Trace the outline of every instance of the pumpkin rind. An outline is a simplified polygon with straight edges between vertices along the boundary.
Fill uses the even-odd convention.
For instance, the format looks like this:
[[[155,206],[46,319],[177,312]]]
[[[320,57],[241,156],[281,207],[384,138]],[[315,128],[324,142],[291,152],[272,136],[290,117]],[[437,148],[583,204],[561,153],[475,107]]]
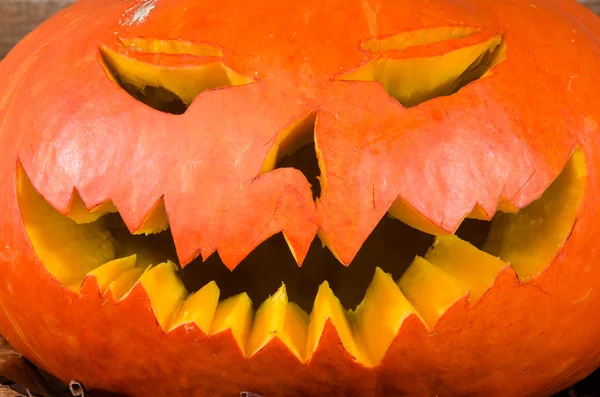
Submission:
[[[357,3],[305,0],[287,4],[266,0],[247,8],[235,0],[218,2],[150,0],[139,2],[83,0],[43,24],[12,51],[0,65],[0,229],[0,268],[4,282],[0,292],[0,333],[32,361],[66,381],[76,379],[101,396],[101,390],[137,396],[198,395],[234,395],[242,391],[281,396],[312,395],[547,395],[576,381],[597,367],[600,350],[599,296],[600,270],[596,268],[598,224],[593,217],[598,211],[600,157],[598,135],[600,113],[595,96],[600,64],[600,22],[576,3],[557,0],[516,3],[487,0]],[[165,333],[157,322],[144,287],[138,283],[123,301],[102,298],[93,282],[78,292],[69,290],[50,275],[33,251],[20,214],[16,185],[19,163],[45,200],[66,216],[75,189],[89,209],[111,200],[131,231],[139,230],[162,197],[182,264],[218,253],[231,270],[264,239],[283,231],[299,263],[318,233],[342,262],[348,265],[373,228],[399,198],[440,230],[451,232],[478,204],[490,218],[503,198],[519,209],[538,198],[558,175],[578,145],[587,160],[586,193],[571,236],[549,267],[530,281],[521,283],[511,268],[505,268],[475,306],[465,296],[444,313],[431,333],[416,315],[408,316],[382,361],[370,369],[356,362],[343,346],[333,324],[326,322],[317,350],[304,364],[276,337],[249,359],[241,352],[230,330],[208,336],[192,323]],[[374,55],[360,46],[374,39],[451,24],[480,28],[502,36],[507,59],[454,95],[439,97],[407,109],[375,82],[339,80],[339,76],[369,62]],[[180,39],[222,48],[224,65],[253,82],[200,93],[182,116],[163,114],[136,101],[108,76],[101,63],[100,47],[119,45],[115,38]],[[279,134],[293,123],[316,112],[314,139],[322,167],[322,193],[315,203],[307,179],[296,169],[278,169],[263,174],[263,165]],[[411,48],[413,57],[428,49]]]

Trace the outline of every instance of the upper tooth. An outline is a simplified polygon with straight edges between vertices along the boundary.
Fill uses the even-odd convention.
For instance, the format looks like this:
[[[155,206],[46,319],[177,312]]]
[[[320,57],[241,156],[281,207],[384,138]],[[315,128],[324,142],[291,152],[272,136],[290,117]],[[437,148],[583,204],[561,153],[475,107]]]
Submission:
[[[249,340],[247,353],[248,357],[253,355],[267,344],[272,339],[276,337],[283,330],[288,302],[285,286],[283,284],[276,293],[265,300],[256,312]]]
[[[136,230],[134,234],[146,234],[146,235],[158,233],[167,230],[169,227],[169,223],[167,215],[166,210],[164,199],[161,198],[150,213],[146,218],[140,228]]]

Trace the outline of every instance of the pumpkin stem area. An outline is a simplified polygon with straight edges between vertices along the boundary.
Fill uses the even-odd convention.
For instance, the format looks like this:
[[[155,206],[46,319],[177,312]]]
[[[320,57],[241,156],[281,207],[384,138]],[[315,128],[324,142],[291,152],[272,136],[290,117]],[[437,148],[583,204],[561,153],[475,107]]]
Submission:
[[[110,301],[126,300],[130,291],[139,283],[145,289],[158,322],[165,332],[191,322],[210,336],[230,329],[244,355],[251,356],[277,336],[299,360],[306,362],[318,346],[320,337],[328,320],[334,325],[345,349],[361,363],[370,367],[380,362],[405,318],[414,314],[430,329],[434,328],[440,317],[459,300],[466,299],[473,305],[490,289],[499,273],[510,265],[522,281],[534,277],[551,264],[573,229],[584,193],[586,175],[585,158],[582,150],[577,148],[561,173],[538,200],[514,213],[498,212],[490,222],[476,219],[465,219],[455,235],[437,236],[423,232],[389,216],[384,217],[365,242],[349,267],[343,266],[316,238],[301,268],[297,265],[282,235],[278,234],[262,243],[231,272],[216,254],[204,261],[197,259],[182,269],[178,264],[175,246],[165,215],[152,220],[149,229],[156,232],[148,235],[132,235],[111,203],[107,203],[90,210],[86,209],[78,195],[74,195],[68,217],[53,208],[34,187],[25,171],[19,165],[17,179],[17,191],[23,222],[35,253],[48,272],[62,284],[76,293],[91,280],[95,280],[100,294]]]

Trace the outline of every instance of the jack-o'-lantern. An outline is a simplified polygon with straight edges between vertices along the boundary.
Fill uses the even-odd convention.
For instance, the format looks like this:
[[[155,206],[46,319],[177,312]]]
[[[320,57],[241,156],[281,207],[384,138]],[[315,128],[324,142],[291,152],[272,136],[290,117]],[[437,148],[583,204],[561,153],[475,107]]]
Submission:
[[[96,396],[112,393],[133,396],[232,396],[246,391],[268,396],[338,395],[343,396],[492,396],[547,395],[582,378],[598,365],[600,346],[600,268],[596,263],[599,247],[600,104],[596,100],[600,66],[600,22],[583,7],[568,1],[498,2],[490,0],[270,1],[253,2],[181,0],[110,1],[81,0],[28,35],[0,65],[0,209],[0,332],[31,361],[63,380],[78,379]]]

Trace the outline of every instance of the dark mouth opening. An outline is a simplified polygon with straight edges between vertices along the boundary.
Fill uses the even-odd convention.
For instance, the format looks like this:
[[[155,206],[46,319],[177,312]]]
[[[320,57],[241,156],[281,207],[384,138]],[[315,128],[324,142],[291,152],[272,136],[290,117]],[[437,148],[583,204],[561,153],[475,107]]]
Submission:
[[[158,322],[165,332],[192,321],[209,335],[230,329],[243,352],[251,357],[279,332],[281,339],[300,360],[305,362],[315,350],[327,317],[332,320],[347,351],[361,362],[370,365],[380,362],[396,331],[385,333],[385,341],[371,346],[360,345],[369,341],[386,324],[399,324],[397,317],[415,312],[431,330],[445,311],[460,299],[466,296],[473,305],[489,290],[502,270],[510,265],[521,280],[528,281],[550,265],[567,240],[574,226],[585,189],[586,170],[584,152],[577,148],[559,176],[536,201],[514,213],[498,212],[490,222],[466,218],[454,235],[436,237],[413,228],[389,216],[384,217],[364,243],[354,260],[346,268],[315,238],[302,267],[298,267],[282,235],[278,234],[262,243],[231,272],[215,253],[204,262],[198,258],[182,269],[178,266],[173,239],[169,230],[149,235],[132,235],[110,203],[88,212],[77,195],[72,201],[69,216],[63,216],[46,202],[20,167],[18,175],[18,199],[25,228],[37,256],[49,272],[63,285],[76,292],[80,291],[88,278],[95,279],[102,295],[110,292],[113,300],[127,299],[129,292],[139,283],[145,289]],[[77,223],[72,209],[78,206]]]
[[[220,288],[222,299],[246,292],[253,302],[255,309],[284,283],[289,299],[305,310],[310,312],[319,286],[326,280],[345,308],[353,309],[361,302],[377,267],[390,274],[395,280],[402,275],[416,256],[424,256],[433,243],[434,236],[424,233],[390,217],[384,217],[363,245],[358,254],[349,266],[343,266],[317,238],[313,243],[301,268],[297,265],[282,234],[277,234],[261,244],[232,271],[225,266],[216,253],[204,261],[199,257],[177,272],[188,291],[196,291],[214,280]],[[175,245],[169,230],[153,235],[131,235],[118,214],[111,214],[110,230],[118,242],[117,257],[124,257],[136,253],[128,247],[147,247],[152,253],[148,255],[155,264],[169,260],[178,264]],[[455,234],[479,248],[483,246],[489,232],[490,222],[467,218]],[[138,256],[138,263],[144,260]]]

